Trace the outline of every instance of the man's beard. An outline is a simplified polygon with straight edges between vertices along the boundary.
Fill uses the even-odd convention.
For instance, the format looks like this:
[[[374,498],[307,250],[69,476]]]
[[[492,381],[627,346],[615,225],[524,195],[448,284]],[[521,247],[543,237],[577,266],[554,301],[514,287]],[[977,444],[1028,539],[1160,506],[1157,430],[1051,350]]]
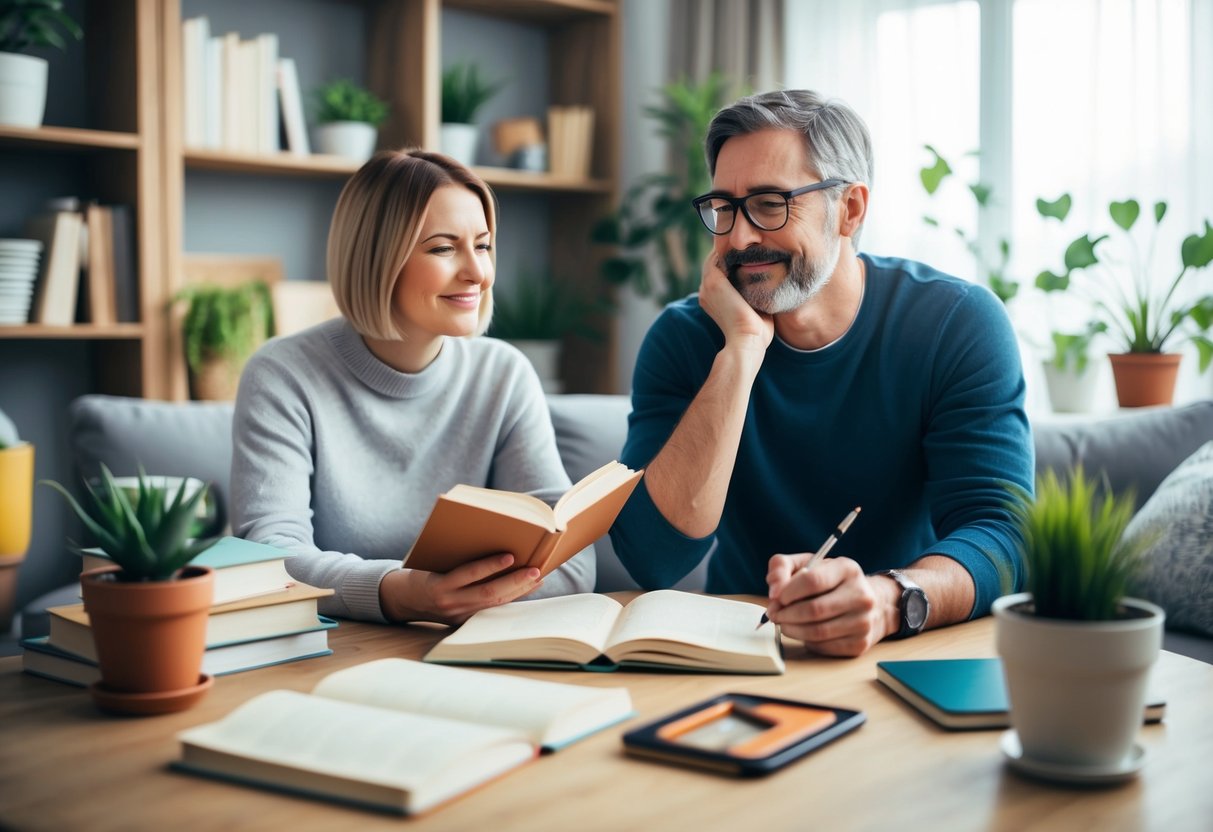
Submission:
[[[841,249],[841,235],[834,234],[826,251],[811,259],[800,256],[794,257],[780,250],[757,247],[730,251],[724,258],[728,279],[752,308],[764,314],[779,314],[798,308],[818,294],[828,283],[838,263]],[[739,265],[765,262],[784,266],[787,270],[786,278],[776,283],[768,271],[744,276],[739,273]]]

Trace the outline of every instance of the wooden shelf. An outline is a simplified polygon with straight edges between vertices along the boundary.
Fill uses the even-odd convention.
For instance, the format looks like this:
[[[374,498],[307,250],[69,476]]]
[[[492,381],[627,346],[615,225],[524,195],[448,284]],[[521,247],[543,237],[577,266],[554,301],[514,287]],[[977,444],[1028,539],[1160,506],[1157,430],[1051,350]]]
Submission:
[[[320,154],[304,155],[281,153],[273,155],[241,153],[219,150],[188,149],[183,153],[186,168],[249,174],[336,178],[348,177],[359,168],[360,164],[338,156]]]
[[[591,16],[608,16],[616,13],[618,6],[614,0],[443,0],[446,7],[499,17],[524,20],[546,24],[554,24]]]
[[[614,185],[608,180],[592,180],[557,177],[547,173],[526,171],[510,168],[479,166],[472,169],[489,184],[499,190],[533,191],[542,192],[577,192],[593,194],[610,194]]]
[[[0,339],[47,339],[70,340],[138,340],[144,336],[144,325],[137,323],[122,323],[106,325],[78,324],[67,326],[56,326],[40,324],[10,325],[0,325]]]
[[[140,136],[132,133],[61,127],[51,127],[27,128],[7,126],[0,126],[0,146],[16,146],[74,150],[103,149],[138,149],[140,145]]]

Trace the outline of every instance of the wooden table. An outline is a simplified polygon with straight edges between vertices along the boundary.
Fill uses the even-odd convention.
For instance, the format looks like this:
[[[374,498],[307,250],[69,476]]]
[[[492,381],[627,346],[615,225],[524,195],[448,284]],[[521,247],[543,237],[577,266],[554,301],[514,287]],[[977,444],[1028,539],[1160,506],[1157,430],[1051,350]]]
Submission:
[[[523,768],[424,817],[405,819],[175,773],[166,765],[178,755],[177,731],[220,718],[253,694],[276,688],[309,690],[325,673],[386,656],[418,657],[445,632],[432,626],[392,627],[343,622],[330,636],[335,655],[218,678],[206,698],[186,713],[128,719],[100,713],[83,690],[22,674],[19,657],[0,660],[0,828],[23,830],[340,830],[344,829],[589,830],[898,830],[1213,830],[1213,666],[1164,652],[1153,682],[1169,701],[1166,721],[1140,732],[1149,758],[1140,777],[1119,786],[1095,789],[1053,786],[1022,778],[1005,767],[998,746],[1000,731],[945,732],[874,681],[877,660],[993,656],[993,621],[986,619],[879,646],[860,659],[836,660],[806,656],[800,648],[789,649],[787,673],[779,677],[518,671],[535,677],[591,686],[628,686],[640,716]],[[621,753],[621,731],[724,691],[753,692],[862,709],[869,721],[858,730],[769,778],[745,781],[628,758]]]

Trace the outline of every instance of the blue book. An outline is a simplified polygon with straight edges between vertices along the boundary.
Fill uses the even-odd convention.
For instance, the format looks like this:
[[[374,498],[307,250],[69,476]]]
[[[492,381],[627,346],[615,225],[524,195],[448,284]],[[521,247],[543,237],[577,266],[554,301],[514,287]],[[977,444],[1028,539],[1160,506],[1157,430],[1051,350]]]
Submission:
[[[233,642],[208,648],[203,657],[202,672],[213,675],[225,675],[303,659],[331,655],[332,651],[328,645],[328,631],[338,626],[335,620],[318,615],[315,625],[306,629],[269,638]],[[24,638],[23,670],[28,673],[84,687],[100,679],[100,670],[95,660],[68,651],[49,643],[49,637]]]
[[[229,536],[222,538],[191,561],[193,565],[208,566],[215,570],[215,596],[213,604],[218,605],[285,590],[294,583],[286,569],[285,561],[292,553],[267,545]],[[83,554],[82,571],[112,565],[109,556],[99,549],[87,549]]]
[[[877,663],[877,679],[938,724],[949,729],[988,729],[1009,727],[1009,703],[1001,660],[997,658],[886,661]],[[1164,715],[1165,701],[1152,694],[1146,699],[1145,722],[1159,722]]]

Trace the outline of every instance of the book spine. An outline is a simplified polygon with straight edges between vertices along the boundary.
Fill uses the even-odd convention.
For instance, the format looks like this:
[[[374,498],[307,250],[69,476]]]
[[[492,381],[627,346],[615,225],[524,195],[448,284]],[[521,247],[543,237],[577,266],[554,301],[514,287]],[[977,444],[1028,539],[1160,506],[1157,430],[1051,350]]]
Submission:
[[[546,576],[550,570],[548,566],[554,552],[563,536],[563,532],[547,532],[531,555],[521,566],[533,566],[538,568],[542,576]]]

